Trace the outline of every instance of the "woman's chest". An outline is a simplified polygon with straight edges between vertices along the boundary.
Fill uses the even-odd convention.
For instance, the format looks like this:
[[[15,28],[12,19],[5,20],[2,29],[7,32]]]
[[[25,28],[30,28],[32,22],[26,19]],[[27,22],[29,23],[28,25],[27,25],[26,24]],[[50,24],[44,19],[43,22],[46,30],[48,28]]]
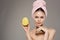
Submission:
[[[32,39],[35,40],[44,40],[44,35],[43,34],[39,35],[31,34],[32,35]]]

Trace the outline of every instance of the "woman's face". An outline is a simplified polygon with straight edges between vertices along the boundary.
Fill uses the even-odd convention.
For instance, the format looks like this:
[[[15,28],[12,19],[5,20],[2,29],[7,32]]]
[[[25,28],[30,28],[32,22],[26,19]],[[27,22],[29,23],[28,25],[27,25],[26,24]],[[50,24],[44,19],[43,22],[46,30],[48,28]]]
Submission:
[[[33,14],[33,18],[35,22],[36,26],[41,26],[39,25],[43,24],[44,20],[45,20],[45,16],[44,12],[40,11],[38,11]]]

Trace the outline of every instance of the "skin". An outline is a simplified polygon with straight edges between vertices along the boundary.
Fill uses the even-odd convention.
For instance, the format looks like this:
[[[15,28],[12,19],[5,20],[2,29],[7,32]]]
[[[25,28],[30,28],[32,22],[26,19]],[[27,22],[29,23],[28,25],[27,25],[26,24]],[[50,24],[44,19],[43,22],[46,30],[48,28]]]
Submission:
[[[42,25],[44,26],[40,26],[45,23],[44,22],[46,17],[47,16],[43,13],[45,12],[39,11],[38,11],[34,13],[33,16],[34,21],[35,25],[35,28],[32,30],[30,30],[30,25],[27,26],[29,27],[23,27],[24,31],[25,29],[26,35],[28,40],[53,40],[54,39],[55,31],[56,33],[55,29],[51,28],[47,28],[46,26]],[[44,34],[36,35],[36,31],[39,31],[42,30],[46,33]],[[39,27],[37,30],[36,27]]]

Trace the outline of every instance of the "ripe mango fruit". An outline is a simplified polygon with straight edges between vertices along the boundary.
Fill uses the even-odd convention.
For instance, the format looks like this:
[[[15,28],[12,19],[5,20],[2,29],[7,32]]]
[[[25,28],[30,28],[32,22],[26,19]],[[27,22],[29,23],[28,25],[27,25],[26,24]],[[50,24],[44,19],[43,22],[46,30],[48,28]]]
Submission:
[[[28,27],[29,21],[27,17],[23,17],[22,22],[22,24],[24,27]]]

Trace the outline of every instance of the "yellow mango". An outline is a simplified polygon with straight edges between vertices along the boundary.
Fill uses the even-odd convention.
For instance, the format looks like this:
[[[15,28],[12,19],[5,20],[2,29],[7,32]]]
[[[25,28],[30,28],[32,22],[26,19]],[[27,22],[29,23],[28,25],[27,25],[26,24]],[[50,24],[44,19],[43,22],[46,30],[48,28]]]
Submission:
[[[25,26],[29,24],[29,21],[27,17],[23,17],[22,21],[22,25]]]

